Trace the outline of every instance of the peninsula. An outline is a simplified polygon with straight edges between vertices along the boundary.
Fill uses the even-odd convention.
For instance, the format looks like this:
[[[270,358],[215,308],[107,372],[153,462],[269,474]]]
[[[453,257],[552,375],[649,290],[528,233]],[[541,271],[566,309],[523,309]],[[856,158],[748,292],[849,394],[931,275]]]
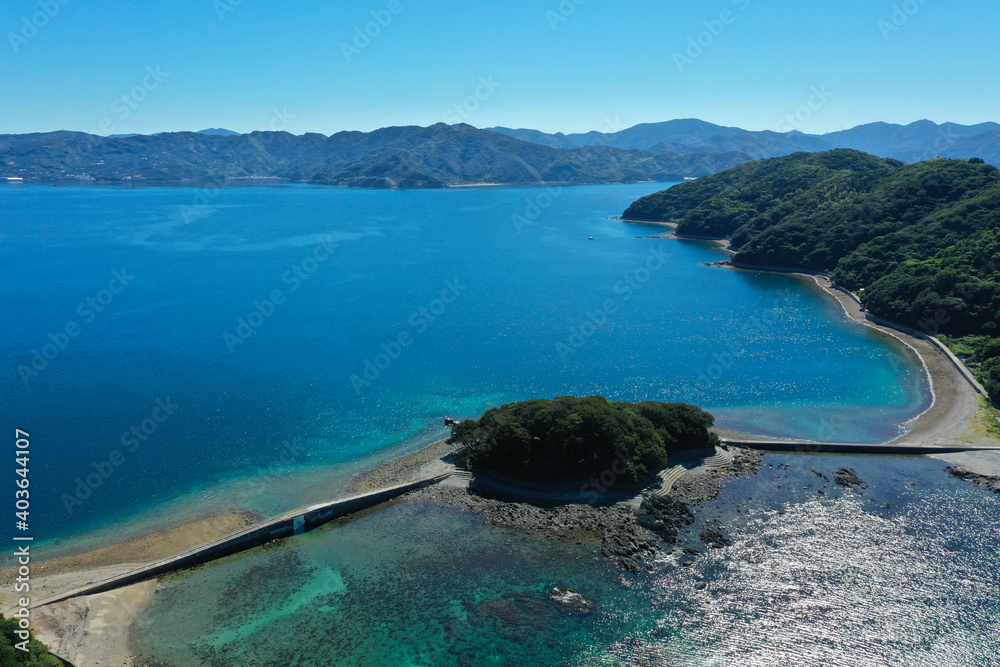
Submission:
[[[760,269],[796,270],[828,274],[832,282],[854,294],[869,314],[934,336],[949,346],[974,373],[994,403],[1000,398],[1000,170],[980,159],[960,160],[937,159],[909,165],[852,150],[836,150],[814,154],[800,153],[750,163],[641,198],[626,209],[624,219],[674,223],[677,236],[729,239],[733,266]]]

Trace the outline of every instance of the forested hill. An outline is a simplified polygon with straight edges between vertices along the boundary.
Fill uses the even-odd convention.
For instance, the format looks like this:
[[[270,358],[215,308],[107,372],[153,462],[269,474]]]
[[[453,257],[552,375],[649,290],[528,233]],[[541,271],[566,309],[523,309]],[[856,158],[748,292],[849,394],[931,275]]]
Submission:
[[[995,401],[1000,401],[1000,170],[979,160],[932,160],[909,165],[848,149],[819,153],[801,153],[749,163],[644,197],[631,205],[624,213],[626,219],[677,222],[677,234],[730,238],[739,264],[801,268],[829,272],[837,283],[859,293],[864,303],[874,314],[932,333],[965,338],[948,342],[971,353],[970,363]]]
[[[563,396],[552,399],[540,399],[511,403],[487,410],[481,418],[462,421],[454,426],[450,442],[469,449],[468,463],[471,467],[493,471],[536,483],[580,482],[597,477],[614,465],[615,475],[632,484],[641,482],[667,465],[670,455],[687,450],[709,448],[718,444],[718,437],[708,430],[714,423],[714,416],[693,405],[680,403],[610,401],[600,396],[579,397]]]
[[[469,126],[439,124],[428,127],[392,127],[369,132],[341,132],[328,137],[321,134],[292,135],[286,132],[256,132],[240,136],[185,132],[109,137],[72,132],[0,136],[0,177],[20,177],[29,182],[167,183],[267,179],[374,188],[429,187],[485,182],[500,183],[609,183],[647,181],[673,181],[710,174],[749,160],[750,156],[741,152],[684,154],[588,146],[569,150],[545,146]]]

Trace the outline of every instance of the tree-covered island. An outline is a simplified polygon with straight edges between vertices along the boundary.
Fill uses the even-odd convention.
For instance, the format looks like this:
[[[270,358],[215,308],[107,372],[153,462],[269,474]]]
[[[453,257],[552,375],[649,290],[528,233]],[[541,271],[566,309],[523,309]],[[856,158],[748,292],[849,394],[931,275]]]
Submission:
[[[530,482],[555,483],[584,481],[600,475],[614,465],[621,481],[636,484],[667,466],[669,455],[682,451],[706,448],[718,444],[718,437],[707,429],[715,423],[712,415],[691,404],[644,401],[636,403],[609,401],[602,396],[564,397],[509,403],[486,411],[481,418],[462,421],[454,426],[450,442],[467,448],[469,467],[492,471]]]

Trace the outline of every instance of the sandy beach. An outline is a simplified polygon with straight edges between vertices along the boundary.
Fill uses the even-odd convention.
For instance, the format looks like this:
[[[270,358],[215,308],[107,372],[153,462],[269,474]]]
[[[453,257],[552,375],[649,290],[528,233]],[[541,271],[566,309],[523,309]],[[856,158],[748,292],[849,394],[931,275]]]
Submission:
[[[941,345],[892,327],[879,324],[868,319],[857,301],[849,295],[833,287],[832,282],[824,276],[806,272],[780,269],[774,272],[784,273],[812,281],[828,296],[839,303],[848,317],[882,335],[891,338],[909,349],[925,370],[934,399],[931,406],[912,421],[906,434],[885,444],[911,447],[953,445],[980,447],[985,449],[1000,448],[1000,439],[990,434],[983,424],[996,417],[997,413],[956,367],[960,362]],[[724,440],[751,441],[775,441],[780,439],[759,436],[715,427],[714,431]],[[990,457],[980,457],[963,454],[963,458],[976,473],[988,474]],[[689,237],[672,234],[673,238],[711,242],[727,252],[732,253],[729,240]],[[738,267],[723,261],[722,265],[734,270],[771,272],[768,268]],[[676,228],[676,223],[633,221]],[[984,470],[973,468],[979,460],[983,461]],[[786,438],[785,442],[805,442]]]
[[[54,653],[80,667],[93,665],[130,666],[135,664],[128,652],[128,629],[137,616],[146,608],[155,588],[155,581],[148,581],[105,593],[77,598],[32,610],[32,627],[37,637],[48,645]],[[234,532],[260,520],[257,515],[247,512],[230,512],[202,517],[113,544],[32,564],[32,598],[40,599],[130,571],[146,563],[163,558]],[[15,607],[12,587],[5,587],[0,593],[0,604],[6,614]],[[12,581],[15,575],[13,568],[0,572],[3,581]]]
[[[996,411],[991,410],[985,399],[956,367],[956,360],[941,346],[924,338],[868,320],[857,301],[843,292],[833,288],[827,278],[810,273],[784,272],[812,281],[828,295],[839,303],[848,317],[880,334],[891,338],[908,348],[924,368],[934,397],[932,405],[913,420],[907,433],[885,444],[910,447],[924,447],[954,445],[987,450],[1000,448],[1000,440],[988,432],[986,425],[990,419],[995,419]],[[935,458],[952,461],[952,457],[961,457],[970,469],[983,474],[990,474],[992,456],[976,456],[971,453],[938,455]],[[774,441],[779,439],[763,437],[716,427],[715,432],[724,440],[761,441]],[[738,270],[762,270],[737,267],[732,267]],[[1000,451],[983,453],[1000,456]],[[975,468],[981,460],[983,469]],[[789,439],[784,442],[807,442]]]

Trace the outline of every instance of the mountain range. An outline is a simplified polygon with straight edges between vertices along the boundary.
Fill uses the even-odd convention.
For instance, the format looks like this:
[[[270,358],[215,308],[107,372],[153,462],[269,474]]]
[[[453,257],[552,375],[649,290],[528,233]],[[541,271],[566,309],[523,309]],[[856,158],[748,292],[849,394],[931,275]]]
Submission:
[[[219,130],[108,137],[66,131],[25,135],[0,135],[0,177],[17,177],[36,182],[185,182],[272,179],[360,187],[434,187],[478,183],[608,183],[646,181],[674,181],[706,175],[746,162],[751,157],[741,152],[709,153],[627,150],[604,146],[587,146],[571,149],[554,148],[462,124],[439,124],[428,127],[391,127],[369,132],[342,132],[329,136],[313,133],[294,135],[284,132],[255,132],[248,134],[222,134]]]
[[[30,182],[144,182],[167,183],[269,179],[358,187],[438,187],[478,183],[601,183],[681,180],[709,175],[754,159],[845,147],[911,163],[936,157],[979,158],[1000,166],[1000,124],[990,123],[969,126],[921,120],[904,126],[877,122],[821,136],[796,132],[751,131],[690,119],[642,124],[615,133],[549,134],[535,130],[503,128],[478,129],[466,124],[392,127],[366,132],[347,131],[328,136],[316,133],[258,132],[242,134],[223,129],[105,137],[69,131],[0,136],[0,177],[18,177]]]
[[[574,148],[586,145],[597,145],[628,149],[659,151],[665,150],[682,153],[739,151],[756,158],[776,157],[797,152],[819,152],[840,148],[848,148],[907,162],[916,162],[936,157],[963,158],[980,157],[991,164],[1000,165],[1000,123],[990,122],[969,126],[952,123],[937,124],[926,119],[903,125],[876,122],[822,135],[814,135],[797,132],[752,131],[718,125],[695,119],[684,119],[642,124],[615,133],[548,134],[536,130],[499,127],[488,128],[492,131],[558,148]]]

